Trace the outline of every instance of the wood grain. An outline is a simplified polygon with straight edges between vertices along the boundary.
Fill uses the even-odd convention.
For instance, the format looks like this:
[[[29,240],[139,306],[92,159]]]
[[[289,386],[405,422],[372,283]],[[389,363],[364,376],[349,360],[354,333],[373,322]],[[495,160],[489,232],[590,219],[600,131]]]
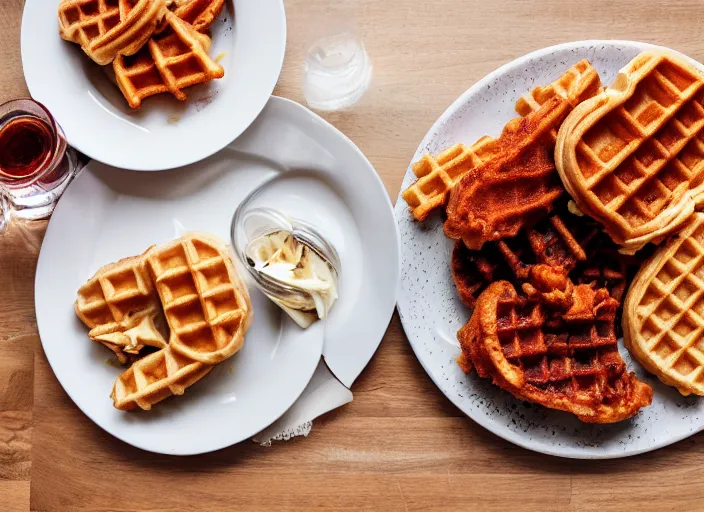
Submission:
[[[375,358],[354,385],[354,401],[317,422],[309,437],[265,448],[247,442],[206,456],[174,458],[149,454],[117,441],[92,423],[75,407],[57,382],[38,343],[33,306],[33,274],[44,225],[38,224],[3,235],[0,253],[0,431],[0,510],[45,512],[112,511],[194,511],[267,510],[306,511],[320,510],[447,511],[452,510],[621,511],[704,510],[704,438],[701,434],[654,453],[617,461],[577,462],[534,454],[504,442],[468,420],[438,391],[415,358],[395,316]],[[375,67],[371,89],[353,110],[324,116],[359,145],[380,174],[394,201],[410,158],[430,125],[457,96],[489,71],[529,51],[568,40],[603,38],[637,39],[673,47],[704,61],[704,41],[700,36],[704,14],[701,1],[655,2],[640,0],[497,0],[493,2],[458,0],[287,0],[288,48],[276,93],[301,102],[301,61],[312,33],[335,16],[356,22]],[[18,46],[22,0],[1,0],[0,5],[0,101],[26,95]]]
[[[16,223],[3,235],[0,253],[0,302],[2,309],[0,318],[0,510],[11,512],[29,510],[33,403],[33,368],[34,352],[39,345],[34,314],[33,297],[33,275],[38,251],[45,227],[45,221],[28,226]]]

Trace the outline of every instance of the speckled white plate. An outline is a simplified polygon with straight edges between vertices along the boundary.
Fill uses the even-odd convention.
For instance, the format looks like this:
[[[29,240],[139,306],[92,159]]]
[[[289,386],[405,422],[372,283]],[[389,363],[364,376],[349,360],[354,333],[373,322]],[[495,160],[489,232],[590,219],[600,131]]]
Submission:
[[[571,458],[616,458],[650,451],[678,441],[704,429],[704,399],[685,397],[647,373],[633,360],[620,342],[621,353],[628,367],[655,389],[653,403],[630,420],[606,426],[584,424],[569,414],[522,402],[473,374],[466,376],[454,361],[460,352],[455,333],[470,317],[470,311],[461,303],[456,295],[450,272],[451,241],[444,237],[440,216],[433,216],[422,224],[413,221],[405,201],[399,196],[395,210],[402,241],[402,276],[398,307],[403,325],[415,353],[428,374],[447,397],[468,416],[502,438],[534,451]],[[598,71],[604,84],[611,84],[619,70],[641,51],[655,47],[651,44],[625,41],[583,41],[560,45],[536,51],[503,66],[472,86],[443,113],[426,135],[412,159],[416,162],[425,152],[436,153],[457,142],[470,144],[483,135],[497,136],[506,122],[516,116],[514,105],[518,97],[533,87],[551,82],[577,61],[587,57]],[[401,190],[408,187],[414,178],[409,165]]]

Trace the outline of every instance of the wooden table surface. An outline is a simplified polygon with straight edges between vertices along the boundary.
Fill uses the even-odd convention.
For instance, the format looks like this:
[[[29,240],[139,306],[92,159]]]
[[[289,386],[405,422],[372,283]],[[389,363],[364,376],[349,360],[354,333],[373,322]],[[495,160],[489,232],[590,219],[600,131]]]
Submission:
[[[316,422],[311,436],[265,449],[247,442],[212,454],[187,458],[157,456],[133,448],[106,435],[75,407],[56,381],[39,344],[34,313],[33,276],[44,227],[42,222],[28,229],[11,229],[0,244],[0,511],[88,511],[371,510],[398,511],[429,510],[649,511],[704,509],[704,436],[698,435],[656,452],[623,460],[575,462],[535,454],[501,440],[470,421],[437,390],[414,357],[396,315],[375,357],[354,386],[354,402]],[[660,2],[640,0],[498,0],[494,1],[442,0],[287,0],[288,49],[276,93],[301,102],[300,76],[303,51],[316,15],[330,11],[330,3],[358,22],[375,68],[371,89],[354,110],[324,116],[359,145],[381,175],[390,196],[395,200],[408,162],[420,140],[439,114],[465,89],[498,66],[532,50],[565,41],[602,38],[642,40],[670,46],[704,62],[704,40],[700,37],[704,15],[701,0]],[[20,61],[19,30],[23,0],[0,0],[0,102],[27,94]]]

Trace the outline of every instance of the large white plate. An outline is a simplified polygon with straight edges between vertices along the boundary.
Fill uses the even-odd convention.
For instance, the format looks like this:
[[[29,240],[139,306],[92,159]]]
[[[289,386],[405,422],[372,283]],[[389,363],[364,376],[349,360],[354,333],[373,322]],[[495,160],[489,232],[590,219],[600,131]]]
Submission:
[[[120,168],[138,170],[162,170],[185,165],[202,159],[220,150],[243,132],[261,112],[274,88],[282,66],[286,40],[286,21],[282,0],[228,0],[221,14],[211,27],[212,44],[209,55],[219,57],[226,75],[221,79],[187,89],[188,100],[181,102],[165,93],[146,99],[138,111],[131,109],[110,77],[111,67],[102,68],[91,61],[78,45],[62,40],[58,34],[57,7],[60,0],[27,0],[24,9],[21,34],[21,49],[24,74],[31,96],[47,106],[64,130],[70,144],[94,159]]]
[[[349,385],[369,361],[384,334],[394,309],[399,276],[399,250],[397,229],[389,199],[374,169],[352,142],[319,117],[294,102],[273,97],[261,115],[237,142],[199,163],[167,173],[144,173],[122,171],[92,161],[70,186],[58,204],[47,230],[38,264],[35,286],[37,322],[44,350],[56,376],[70,397],[96,424],[126,442],[151,451],[175,454],[194,454],[218,449],[251,437],[282,415],[303,391],[320,360],[321,351],[340,380]],[[185,396],[166,400],[151,411],[127,413],[114,409],[109,395],[113,382],[122,369],[106,364],[110,352],[87,338],[87,331],[72,311],[77,288],[103,264],[142,251],[151,244],[164,242],[189,230],[204,230],[228,240],[231,217],[240,201],[254,188],[270,179],[274,179],[256,198],[262,206],[274,206],[295,217],[314,223],[335,246],[341,258],[340,296],[327,321],[303,331],[267,300],[246,276],[254,307],[254,322],[245,339],[244,348],[187,391]]]
[[[620,351],[627,365],[655,389],[653,403],[631,420],[604,426],[583,424],[572,415],[521,402],[484,380],[461,372],[454,360],[460,352],[455,333],[468,320],[470,312],[457,298],[449,267],[452,243],[443,236],[441,217],[434,216],[422,225],[412,220],[406,202],[399,196],[395,211],[402,238],[402,282],[398,305],[402,323],[417,357],[434,382],[453,403],[472,419],[499,436],[525,448],[553,455],[575,458],[615,458],[649,451],[675,442],[704,429],[704,400],[691,397],[686,398],[645,372],[620,345]],[[445,111],[425,136],[411,161],[415,161],[426,152],[436,153],[457,142],[470,144],[483,135],[497,136],[506,122],[516,116],[514,105],[519,96],[533,87],[551,82],[577,61],[587,57],[598,71],[604,84],[610,84],[619,70],[641,51],[654,46],[648,44],[622,41],[582,41],[547,48],[529,54],[505,65],[472,86]],[[409,165],[401,190],[411,184],[414,178]]]

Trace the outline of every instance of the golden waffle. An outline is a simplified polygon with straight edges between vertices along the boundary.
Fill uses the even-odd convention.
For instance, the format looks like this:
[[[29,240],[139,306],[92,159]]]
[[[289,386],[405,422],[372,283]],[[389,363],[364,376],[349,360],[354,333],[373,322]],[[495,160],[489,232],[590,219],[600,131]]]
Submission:
[[[553,163],[552,152],[553,143],[550,133],[562,122],[570,107],[566,100],[554,97],[538,110],[506,127],[496,143],[502,147],[501,154],[464,175],[451,191],[444,228],[446,236],[453,239],[461,239],[469,249],[480,249],[484,243],[514,236],[525,226],[534,223],[551,210],[553,202],[565,192]]]
[[[666,384],[676,387],[683,395],[695,394],[704,396],[704,281],[704,213],[696,213],[688,219],[683,230],[656,251],[635,277],[626,299],[623,321],[624,341],[631,354],[648,370]]]
[[[458,362],[465,371],[475,368],[481,378],[491,378],[494,384],[511,393],[518,398],[575,414],[582,421],[593,423],[612,423],[629,418],[652,402],[652,389],[626,370],[625,365],[618,352],[613,318],[618,304],[605,290],[594,290],[586,285],[575,286],[572,295],[572,304],[566,311],[554,310],[538,301],[519,296],[511,283],[500,281],[490,285],[480,296],[470,321],[457,333],[463,352]]]
[[[145,357],[137,361],[120,375],[115,382],[111,395],[115,408],[126,411],[139,407],[144,410],[150,410],[154,404],[172,395],[182,395],[188,387],[201,379],[211,370],[213,366],[193,361],[167,347]]]
[[[457,241],[452,254],[452,275],[460,298],[468,307],[473,308],[477,297],[493,281],[506,280],[519,287],[529,279],[531,270],[537,263],[563,268],[575,284],[589,284],[595,289],[606,288],[611,296],[622,304],[627,283],[628,267],[634,267],[629,258],[618,253],[618,246],[605,235],[598,224],[586,217],[579,217],[568,212],[566,199],[556,203],[555,211],[530,228],[522,229],[516,237],[486,244],[479,251],[467,249],[462,241]]]
[[[163,32],[153,36],[141,50],[131,57],[118,56],[112,63],[118,85],[132,108],[139,108],[143,99],[153,95],[168,92],[181,101],[186,100],[185,88],[224,76],[224,69],[209,57],[210,38],[206,35],[198,32],[190,25],[169,11],[165,16],[167,27]]]
[[[137,52],[153,34],[165,10],[165,0],[63,0],[59,5],[58,13],[59,21],[59,32],[62,38],[79,44],[87,55],[98,64],[103,65],[109,64],[118,54],[131,55]]]
[[[429,214],[446,203],[448,193],[459,181],[469,171],[501,154],[503,150],[494,138],[485,136],[469,147],[462,144],[455,145],[435,156],[425,155],[411,167],[418,179],[404,191],[402,196],[409,206],[412,214],[419,221],[426,219]],[[550,85],[538,87],[518,100],[516,110],[522,116],[526,116],[554,97],[560,97],[569,101],[572,108],[583,100],[597,93],[602,87],[597,73],[586,59],[576,64]],[[504,130],[511,130],[518,120],[514,119],[507,124]]]
[[[170,243],[148,249],[145,253],[104,266],[79,290],[75,308],[77,315],[90,329],[89,336],[114,351],[122,362],[134,362],[133,366],[119,377],[114,387],[113,396],[116,408],[127,410],[138,406],[145,409],[172,394],[182,394],[184,389],[203,377],[215,363],[225,360],[241,348],[245,334],[252,320],[251,303],[245,286],[238,276],[226,246],[216,238],[200,233],[190,233]],[[137,360],[144,345],[160,348],[158,352]]]
[[[193,360],[208,364],[216,364],[230,357],[241,348],[245,334],[252,320],[251,303],[247,292],[236,271],[227,249],[221,242],[202,234],[194,233],[154,249],[146,254],[147,266],[157,288],[171,333],[169,343],[171,349]]]
[[[624,252],[632,254],[651,241],[657,243],[676,230],[692,212],[696,203],[702,200],[704,169],[704,90],[704,75],[681,56],[644,51],[621,70],[614,84],[596,96],[580,104],[567,118],[560,129],[555,154],[556,164],[563,182],[581,210],[601,222],[614,241],[621,245]]]
[[[173,12],[180,18],[193,26],[195,30],[201,32],[207,30],[221,11],[224,5],[224,0],[187,0],[174,8]]]
[[[143,255],[123,259],[115,263],[104,266],[85,284],[78,291],[78,297],[74,305],[77,316],[90,328],[89,337],[102,343],[116,354],[122,364],[128,361],[128,354],[138,354],[145,345],[163,349],[166,345],[166,340],[162,333],[164,327],[159,325],[160,315],[159,299],[145,268]]]
[[[515,109],[517,113],[523,117],[538,109],[547,102],[555,97],[566,99],[571,103],[573,107],[600,92],[602,88],[599,75],[587,59],[580,61],[570,68],[554,82],[544,86],[539,86],[526,93],[516,102]],[[554,139],[557,139],[557,130],[552,133]]]

